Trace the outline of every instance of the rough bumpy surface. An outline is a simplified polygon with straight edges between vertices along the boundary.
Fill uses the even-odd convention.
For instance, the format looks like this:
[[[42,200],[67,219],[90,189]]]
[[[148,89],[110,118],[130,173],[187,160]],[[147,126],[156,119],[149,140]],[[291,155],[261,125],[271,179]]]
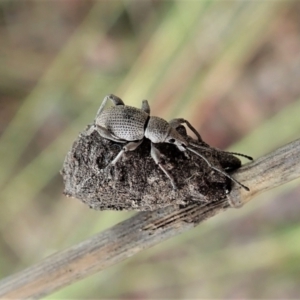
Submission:
[[[147,113],[137,108],[128,106],[119,105],[110,107],[104,110],[96,121],[96,124],[105,128],[114,135],[119,138],[128,141],[132,141],[141,140],[144,136],[145,126],[146,122],[149,117]]]
[[[74,143],[67,155],[61,172],[65,185],[64,195],[78,198],[92,208],[99,210],[137,210],[142,211],[153,210],[171,205],[185,206],[195,202],[200,204],[211,200],[215,197],[224,198],[231,187],[231,180],[211,169],[200,157],[189,153],[189,159],[172,144],[157,144],[157,148],[165,155],[165,165],[174,177],[179,188],[175,192],[172,188],[169,180],[153,160],[150,155],[150,141],[145,139],[141,145],[134,151],[126,153],[122,159],[113,167],[105,168],[115,157],[121,149],[122,145],[103,138],[96,132],[87,137],[83,131]],[[208,151],[201,151],[213,165],[224,170],[234,170],[241,166],[240,160],[232,155],[211,148],[203,142],[196,142],[189,137],[185,138],[199,145],[207,147]],[[185,127],[180,127],[180,134],[185,135]]]

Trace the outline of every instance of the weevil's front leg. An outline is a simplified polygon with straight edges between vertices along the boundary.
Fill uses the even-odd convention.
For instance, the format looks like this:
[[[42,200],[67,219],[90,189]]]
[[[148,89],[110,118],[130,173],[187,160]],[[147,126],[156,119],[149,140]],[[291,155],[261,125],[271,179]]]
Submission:
[[[150,115],[150,108],[149,104],[147,100],[143,100],[142,103],[142,105],[141,110],[142,110]]]
[[[110,164],[113,165],[115,165],[120,158],[122,157],[125,152],[129,151],[133,151],[142,143],[143,139],[142,139],[138,141],[133,141],[126,144],[118,154],[115,158]]]
[[[155,147],[153,143],[151,143],[151,155],[155,162],[167,176],[170,180],[173,188],[175,191],[177,188],[177,186],[176,185],[173,177],[161,163],[161,159],[162,155],[160,151]]]
[[[198,140],[198,141],[202,141],[201,137],[199,133],[198,134],[197,130],[189,123],[190,122],[182,118],[176,118],[169,121],[170,126],[176,129],[178,126],[184,123],[188,126],[191,131],[195,134]]]
[[[102,112],[108,100],[110,100],[115,106],[120,105],[124,105],[124,102],[118,97],[112,94],[110,94],[106,96],[103,100],[99,109],[98,110],[96,116],[96,120]]]

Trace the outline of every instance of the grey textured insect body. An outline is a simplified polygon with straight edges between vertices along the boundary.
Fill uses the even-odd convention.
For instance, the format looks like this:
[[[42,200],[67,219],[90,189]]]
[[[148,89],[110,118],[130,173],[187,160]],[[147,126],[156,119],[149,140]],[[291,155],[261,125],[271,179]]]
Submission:
[[[177,132],[176,128],[182,124],[186,124],[192,130],[199,140],[202,140],[199,134],[196,130],[187,120],[180,118],[171,120],[170,123],[161,118],[150,115],[150,108],[147,100],[143,100],[141,109],[129,106],[125,106],[124,102],[119,98],[111,94],[105,97],[97,113],[94,123],[89,129],[87,134],[90,134],[96,130],[102,137],[116,142],[125,144],[119,153],[110,164],[115,165],[125,152],[135,150],[142,142],[145,137],[151,141],[151,155],[155,162],[162,170],[170,180],[174,190],[177,188],[174,178],[164,166],[162,163],[162,155],[159,150],[155,147],[155,143],[168,143],[176,145],[180,151],[184,151],[188,150],[202,158],[212,169],[222,174],[238,184],[245,189],[249,190],[248,188],[236,180],[228,174],[212,165],[206,157],[193,148],[203,148],[193,143],[188,143],[184,137]],[[109,99],[115,105],[104,110],[105,105]],[[251,157],[237,153],[228,152],[230,153],[252,159]]]
[[[119,105],[117,106],[111,107],[103,111],[99,117],[95,121],[96,125],[107,129],[107,130],[118,138],[127,141],[134,141],[143,139],[145,132],[144,126],[146,122],[150,115],[141,110],[134,107],[126,106],[126,110],[124,110],[124,106]]]

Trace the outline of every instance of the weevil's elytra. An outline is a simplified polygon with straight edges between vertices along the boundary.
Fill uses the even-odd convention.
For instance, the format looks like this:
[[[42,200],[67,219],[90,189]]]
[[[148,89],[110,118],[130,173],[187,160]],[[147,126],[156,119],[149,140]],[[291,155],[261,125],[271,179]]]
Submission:
[[[126,110],[123,106],[118,106],[110,107],[102,112],[100,117],[95,120],[95,125],[97,126],[106,128],[110,132],[120,139],[127,141],[134,141],[143,139],[145,130],[144,127],[146,123],[149,118],[149,114],[141,110],[134,107],[126,106]]]
[[[163,164],[163,156],[155,144],[162,143],[174,144],[181,152],[189,151],[202,158],[210,168],[235,182],[248,191],[250,189],[236,180],[224,171],[212,164],[209,159],[198,151],[204,148],[194,143],[189,141],[176,130],[182,124],[186,124],[195,134],[200,142],[201,138],[200,135],[196,130],[187,120],[181,118],[172,120],[168,122],[161,118],[150,115],[150,108],[148,102],[144,100],[140,109],[134,107],[126,106],[120,98],[111,94],[105,97],[98,111],[93,125],[87,133],[89,135],[96,130],[102,137],[115,142],[124,144],[122,149],[112,161],[110,164],[115,165],[126,151],[134,151],[139,147],[145,138],[151,140],[151,150],[150,154],[155,162],[169,179],[174,190],[177,189],[176,181],[171,174]],[[115,105],[105,110],[104,107],[108,100],[109,100]],[[241,154],[233,153],[251,159],[253,158]]]

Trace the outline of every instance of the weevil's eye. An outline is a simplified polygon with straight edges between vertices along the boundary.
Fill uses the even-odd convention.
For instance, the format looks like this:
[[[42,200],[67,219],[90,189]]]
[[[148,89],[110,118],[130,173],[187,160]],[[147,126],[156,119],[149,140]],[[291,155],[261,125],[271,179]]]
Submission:
[[[174,142],[175,144],[175,139],[171,138],[171,140],[170,138],[168,142],[173,144]]]

